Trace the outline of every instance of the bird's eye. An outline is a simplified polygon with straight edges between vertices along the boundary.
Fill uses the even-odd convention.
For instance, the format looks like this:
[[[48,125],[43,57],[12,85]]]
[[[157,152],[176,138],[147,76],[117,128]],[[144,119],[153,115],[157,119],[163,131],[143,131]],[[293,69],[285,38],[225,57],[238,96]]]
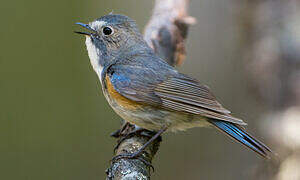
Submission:
[[[107,35],[111,35],[113,33],[113,29],[110,27],[107,26],[102,29],[103,34],[107,36]]]

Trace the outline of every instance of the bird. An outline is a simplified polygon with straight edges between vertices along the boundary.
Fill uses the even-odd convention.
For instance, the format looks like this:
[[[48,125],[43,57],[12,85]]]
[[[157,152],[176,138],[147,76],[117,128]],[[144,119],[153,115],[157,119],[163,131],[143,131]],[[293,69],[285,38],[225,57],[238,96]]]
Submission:
[[[211,91],[209,87],[201,83],[196,79],[179,72],[156,54],[152,48],[147,44],[139,30],[135,21],[127,16],[118,14],[107,14],[87,24],[81,23],[75,23],[86,29],[86,31],[74,31],[86,37],[85,43],[91,64],[101,83],[103,93],[109,104],[116,113],[127,122],[150,131],[157,133],[136,152],[125,157],[135,158],[151,143],[162,134],[167,131],[173,132],[185,130],[196,127],[214,127],[221,131],[236,141],[242,144],[255,152],[265,158],[270,158],[271,149],[267,146],[248,133],[244,127],[246,124],[243,120],[232,116],[230,111],[224,108],[217,100]]]

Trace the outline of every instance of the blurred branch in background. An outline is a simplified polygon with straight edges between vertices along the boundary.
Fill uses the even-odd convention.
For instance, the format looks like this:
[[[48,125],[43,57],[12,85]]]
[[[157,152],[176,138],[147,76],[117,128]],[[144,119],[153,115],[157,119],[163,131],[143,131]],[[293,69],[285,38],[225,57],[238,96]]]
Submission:
[[[275,163],[271,169],[264,165],[260,165],[256,173],[255,179],[262,179],[293,180],[300,179],[300,23],[299,19],[300,15],[300,1],[296,0],[285,1],[281,0],[267,0],[259,1],[246,1],[241,10],[243,13],[241,22],[243,22],[242,31],[245,32],[243,40],[244,47],[245,63],[252,87],[260,101],[267,106],[268,112],[263,117],[261,121],[261,125],[263,132],[267,135],[274,146],[274,151],[278,153],[279,163]]]
[[[185,48],[184,44],[188,30],[188,26],[195,23],[195,19],[187,15],[187,8],[189,4],[189,0],[156,0],[152,16],[145,29],[145,33],[144,38],[160,57],[164,59],[170,64],[174,66],[181,64],[185,57]],[[137,179],[141,179],[145,180],[150,179],[150,167],[146,165],[143,161],[151,162],[159,146],[159,140],[157,140],[151,144],[141,156],[142,159],[120,159],[112,162],[111,167],[107,169],[107,179],[111,180]],[[124,136],[134,129],[134,126],[130,125],[121,132],[120,133],[121,136],[119,140],[121,142],[116,150],[116,155],[124,153],[133,153],[137,151],[151,138],[138,134],[134,134],[125,139]]]
[[[188,0],[173,0],[169,1],[165,0],[156,0],[154,9],[153,14],[148,24],[146,25],[144,38],[147,42],[155,51],[161,58],[166,60],[170,65],[174,66],[181,65],[181,64],[185,58],[186,51],[185,50],[185,45],[184,43],[187,36],[188,30],[189,25],[192,25],[196,23],[196,19],[192,17],[187,15],[187,6],[189,5]]]

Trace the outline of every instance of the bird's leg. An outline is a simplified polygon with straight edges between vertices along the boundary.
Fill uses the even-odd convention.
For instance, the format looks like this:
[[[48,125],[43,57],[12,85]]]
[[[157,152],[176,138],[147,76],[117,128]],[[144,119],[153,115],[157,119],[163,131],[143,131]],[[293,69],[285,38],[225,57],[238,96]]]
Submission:
[[[110,134],[111,137],[118,138],[122,135],[122,132],[131,124],[129,122],[125,122],[121,127],[121,128],[115,131]]]
[[[150,138],[154,136],[155,134],[155,132],[144,129],[138,127],[134,127],[136,128],[123,135],[121,134],[116,146],[114,148],[114,152],[116,152],[116,151],[119,147],[122,142],[126,139],[130,138],[135,135],[138,134],[141,136],[150,137]]]
[[[151,131],[135,126],[133,126],[128,123],[125,123],[118,131],[113,134],[113,137],[118,137],[120,138],[117,143],[117,144],[114,148],[114,153],[118,149],[120,145],[124,140],[129,138],[136,134],[138,134],[142,136],[148,137],[152,138],[151,137],[155,135],[155,132]],[[130,126],[135,128],[133,130],[129,130],[131,129]]]
[[[167,130],[167,127],[164,127],[158,131],[155,135],[151,137],[151,139],[144,144],[139,150],[133,153],[120,154],[114,157],[113,157],[112,161],[114,161],[124,158],[132,159],[137,158],[153,141],[160,137],[161,134]],[[151,166],[151,164],[143,159],[142,161],[146,164]],[[139,159],[141,160],[140,157]]]

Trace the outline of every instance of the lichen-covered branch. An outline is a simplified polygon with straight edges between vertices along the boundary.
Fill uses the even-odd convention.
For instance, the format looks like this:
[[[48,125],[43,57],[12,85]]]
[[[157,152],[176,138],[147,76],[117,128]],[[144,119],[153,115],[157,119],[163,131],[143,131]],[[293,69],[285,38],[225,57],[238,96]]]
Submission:
[[[107,180],[129,180],[133,179],[144,180],[148,180],[150,177],[151,167],[144,163],[143,161],[151,162],[158,149],[160,143],[160,139],[158,139],[152,144],[146,148],[141,157],[141,159],[120,159],[114,162],[112,162],[111,166],[107,171]],[[137,134],[134,134],[128,138],[121,140],[120,144],[116,150],[116,155],[124,153],[134,153],[144,145],[150,138],[150,137],[145,136]],[[132,131],[135,127],[133,125],[129,125],[125,130],[124,134],[128,134],[128,131]]]
[[[144,37],[147,42],[155,51],[158,55],[167,61],[170,65],[175,66],[180,65],[185,58],[185,38],[186,40],[189,25],[195,23],[195,19],[189,16],[188,17],[187,9],[189,4],[189,0],[156,0],[152,16],[145,29]],[[146,165],[143,161],[151,162],[158,149],[160,143],[160,139],[158,139],[148,147],[142,155],[140,159],[120,159],[112,162],[110,167],[106,171],[108,180],[126,180],[133,179],[146,180],[150,179],[151,167]],[[137,151],[151,138],[149,137],[140,135],[139,133],[134,134],[127,138],[122,139],[122,135],[134,128],[135,126],[131,125],[124,129],[125,133],[121,132],[120,143],[116,151],[115,156],[124,153],[133,153]]]

